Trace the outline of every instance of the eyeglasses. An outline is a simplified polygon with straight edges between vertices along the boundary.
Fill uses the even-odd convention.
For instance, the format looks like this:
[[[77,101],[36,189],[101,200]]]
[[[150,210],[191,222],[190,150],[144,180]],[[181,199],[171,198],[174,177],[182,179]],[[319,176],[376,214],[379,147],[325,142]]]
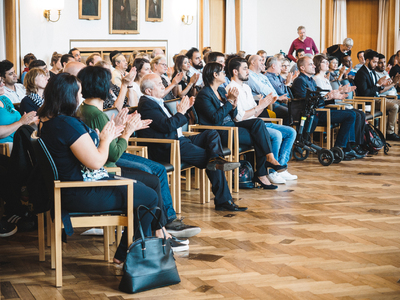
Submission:
[[[288,68],[290,66],[288,65],[282,65],[282,68]]]
[[[167,67],[167,64],[165,63],[160,63],[158,64],[164,67]]]

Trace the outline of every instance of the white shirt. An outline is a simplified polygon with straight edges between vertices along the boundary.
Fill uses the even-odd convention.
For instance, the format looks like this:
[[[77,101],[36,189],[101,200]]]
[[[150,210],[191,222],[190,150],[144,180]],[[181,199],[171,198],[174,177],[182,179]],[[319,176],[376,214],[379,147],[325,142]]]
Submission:
[[[115,68],[112,72],[112,83],[116,85],[121,88],[122,80],[122,75],[120,71],[116,69]]]
[[[383,93],[379,94],[379,96],[392,95],[397,96],[397,92],[396,88],[392,87],[392,88]],[[383,77],[390,79],[390,77],[386,71],[385,69],[383,72],[377,72],[376,70],[376,74],[378,78],[378,80]]]
[[[239,122],[243,120],[244,115],[247,110],[250,110],[257,106],[257,105],[253,97],[250,87],[246,84],[239,85],[236,81],[232,80],[225,89],[228,91],[232,88],[235,87],[238,89],[239,93],[237,100],[237,114],[235,117],[235,121]],[[251,115],[248,119],[255,118],[255,114]]]
[[[190,68],[188,72],[188,76],[191,77],[196,73],[201,75],[200,76],[195,85],[197,86],[201,86],[201,88],[204,84],[203,85],[202,72],[200,70],[196,69],[192,66],[190,66]]]
[[[25,87],[21,84],[17,83],[15,83],[14,88],[15,86],[15,91],[12,90],[4,86],[4,95],[11,100],[12,103],[20,103],[22,100],[26,95],[26,91]]]
[[[140,87],[138,83],[137,82],[133,82],[132,87],[133,85],[132,89],[136,92],[137,96],[138,101],[143,94],[140,90]]]

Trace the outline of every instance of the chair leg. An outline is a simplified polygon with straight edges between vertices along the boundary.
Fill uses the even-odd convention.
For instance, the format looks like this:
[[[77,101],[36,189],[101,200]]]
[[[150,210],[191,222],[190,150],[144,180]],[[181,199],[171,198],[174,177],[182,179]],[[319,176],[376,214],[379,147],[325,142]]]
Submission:
[[[105,261],[109,261],[109,256],[110,258],[109,251],[109,247],[110,237],[109,239],[110,233],[110,228],[114,228],[111,226],[105,226],[103,227],[103,231],[104,249],[104,259]]]
[[[50,223],[51,231],[51,239],[50,237],[51,245],[51,269],[55,269],[56,267],[55,260],[56,256],[55,249],[55,225],[53,221]]]
[[[207,199],[206,182],[207,179],[206,174],[204,169],[203,169],[201,170],[200,171],[200,204],[205,204]]]
[[[186,170],[185,171],[185,175],[186,179],[185,188],[186,191],[190,191],[191,189],[191,170],[190,168]]]
[[[110,226],[108,227],[109,233],[109,245],[113,245],[116,240],[115,239],[115,226]]]
[[[60,190],[57,190],[57,194],[55,190],[54,204],[55,218],[54,216],[55,230],[55,258],[56,278],[55,283],[56,287],[61,287],[62,285],[62,232],[61,209],[61,194]]]
[[[52,223],[50,211],[47,211],[46,214],[46,228],[47,232],[46,241],[46,246],[49,247],[51,246],[51,239],[52,235],[51,230],[51,223]]]
[[[232,170],[230,171],[225,172],[225,176],[227,181],[230,192],[232,193],[232,183],[233,183],[232,179],[232,175],[233,171]]]
[[[117,248],[121,240],[122,236],[122,228],[124,227],[120,226],[117,226],[117,240],[116,242]]]
[[[239,193],[239,171],[237,168],[234,173],[234,183],[233,192],[238,193]]]
[[[45,239],[44,220],[44,213],[40,213],[37,215],[38,219],[38,239],[39,257],[39,261],[45,261]]]
[[[195,189],[199,189],[200,187],[200,169],[196,168],[195,169],[195,180],[194,187]]]

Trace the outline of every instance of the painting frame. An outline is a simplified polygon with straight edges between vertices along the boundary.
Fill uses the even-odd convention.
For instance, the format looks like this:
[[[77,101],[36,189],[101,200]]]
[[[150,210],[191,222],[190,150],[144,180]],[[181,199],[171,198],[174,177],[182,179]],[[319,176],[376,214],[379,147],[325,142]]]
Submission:
[[[163,20],[164,0],[146,0],[146,16],[145,21],[148,22],[162,22]],[[154,11],[155,9],[154,10],[155,5],[154,4],[158,5],[160,7],[160,11],[158,12]]]
[[[101,18],[101,0],[79,0],[79,19],[94,20],[100,20]],[[93,11],[93,14],[89,14],[90,11]],[[96,5],[97,7],[97,15],[96,12]],[[96,4],[95,2],[97,2],[97,6]]]
[[[140,0],[109,0],[109,34],[140,34],[139,25],[140,25],[139,18],[139,9],[140,5],[139,4]],[[124,6],[124,9],[118,10],[118,8]]]

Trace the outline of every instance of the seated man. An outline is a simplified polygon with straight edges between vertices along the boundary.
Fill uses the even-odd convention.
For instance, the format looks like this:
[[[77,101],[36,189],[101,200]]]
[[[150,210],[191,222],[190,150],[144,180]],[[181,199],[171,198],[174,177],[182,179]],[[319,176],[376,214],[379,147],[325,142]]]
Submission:
[[[302,57],[306,54],[304,49],[300,48],[295,51],[296,59],[296,63],[297,61],[298,59]],[[294,72],[298,71],[298,69],[297,64],[295,63],[290,70],[291,73],[295,73]]]
[[[288,108],[285,102],[288,100],[287,94],[279,95],[278,94],[269,80],[267,76],[266,76],[261,73],[265,68],[262,57],[258,55],[252,55],[248,61],[249,71],[250,75],[247,83],[250,87],[252,91],[253,96],[257,96],[260,95],[264,97],[271,93],[279,99],[275,102],[273,106],[273,110],[278,118],[287,119],[288,113]]]
[[[94,53],[90,55],[86,60],[86,65],[89,66],[95,66],[97,62],[101,61],[102,59],[100,54],[98,53]]]
[[[357,53],[357,57],[359,61],[359,64],[358,64],[353,68],[357,71],[363,66],[365,62],[364,55],[364,51],[360,51]]]
[[[349,142],[354,143],[355,141],[355,129],[356,113],[351,110],[330,110],[332,124],[335,123],[340,123],[340,128],[334,146],[343,148],[345,155],[344,160],[350,160],[365,157],[357,153],[352,149]],[[318,90],[316,83],[312,77],[315,73],[315,66],[312,59],[306,56],[299,59],[297,63],[300,74],[294,81],[292,87],[293,95],[295,99],[305,99],[307,90],[316,91]],[[319,125],[326,126],[326,112],[322,111],[318,111],[315,119],[314,120],[314,129],[317,124]],[[334,90],[327,93],[324,97],[325,100],[336,99],[344,99],[346,95],[341,94],[338,90]]]
[[[191,48],[186,54],[189,60],[190,65],[191,65],[187,76],[192,77],[194,73],[200,74],[200,76],[195,85],[195,87],[199,89],[203,86],[203,82],[202,75],[203,64],[199,50],[196,48]]]
[[[165,88],[159,75],[155,74],[148,74],[143,77],[140,88],[143,94],[139,101],[138,110],[143,119],[149,119],[153,120],[149,128],[138,132],[140,137],[150,138],[179,139],[181,158],[182,161],[200,168],[207,168],[206,173],[212,184],[212,191],[215,196],[215,210],[240,211],[248,210],[246,207],[240,207],[233,203],[231,195],[225,177],[224,172],[238,167],[238,163],[225,162],[221,157],[223,156],[221,141],[217,132],[213,130],[208,130],[196,135],[187,138],[183,136],[181,127],[188,122],[187,111],[193,106],[194,98],[183,97],[181,102],[177,106],[177,112],[173,117],[164,105],[162,98]],[[155,146],[149,146],[149,158],[158,161],[169,161],[170,144],[159,144]]]
[[[81,57],[80,50],[76,48],[72,48],[68,53],[68,54],[72,55],[75,61],[80,62],[81,62]]]
[[[359,96],[376,97],[380,94],[384,93],[392,88],[399,82],[400,78],[400,74],[395,76],[393,79],[393,82],[385,76],[378,79],[375,70],[378,64],[379,60],[379,54],[375,51],[368,51],[365,55],[365,63],[359,70],[356,74],[354,82],[357,87],[357,95]],[[400,138],[394,131],[395,122],[399,107],[397,103],[393,102],[387,101],[387,111],[389,111],[389,119],[386,138],[388,140],[400,141]]]
[[[112,83],[119,87],[121,87],[121,83],[122,77],[126,76],[126,72],[128,65],[127,61],[124,55],[122,54],[118,54],[113,57],[112,62],[114,69],[112,72]]]
[[[11,100],[12,103],[20,103],[22,99],[26,96],[26,92],[25,88],[23,84],[17,83],[17,75],[15,71],[13,63],[7,60],[0,61],[0,79],[2,79],[4,83],[4,96]]]
[[[63,69],[65,68],[66,64],[70,62],[75,61],[73,56],[69,54],[64,54],[61,58],[61,62]]]
[[[239,93],[237,103],[237,110],[238,112],[235,117],[235,121],[238,122],[249,119],[253,119],[259,116],[264,111],[266,111],[267,106],[277,98],[270,95],[261,99],[257,105],[251,94],[251,91],[248,85],[244,84],[244,82],[248,81],[249,75],[248,67],[245,59],[239,58],[231,59],[228,66],[231,82],[226,88],[229,93],[231,88],[237,87]],[[273,154],[281,165],[287,165],[288,161],[290,160],[292,147],[296,137],[296,131],[292,128],[288,126],[283,126],[269,122],[265,124],[271,137],[271,139]],[[296,180],[298,176],[290,174],[287,170],[280,173],[270,170],[268,177],[269,181],[276,184],[282,183],[286,183],[286,180]],[[276,62],[277,58],[271,58]]]

